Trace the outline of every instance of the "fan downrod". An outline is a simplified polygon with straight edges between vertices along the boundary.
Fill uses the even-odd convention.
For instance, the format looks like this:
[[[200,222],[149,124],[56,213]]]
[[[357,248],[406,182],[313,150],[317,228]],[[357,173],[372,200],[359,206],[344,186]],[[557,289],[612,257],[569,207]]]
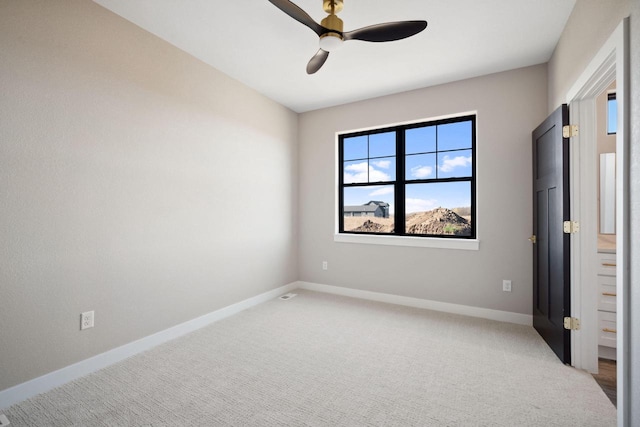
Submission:
[[[343,0],[323,0],[323,8],[326,13],[330,14],[334,14],[338,13],[343,10]]]

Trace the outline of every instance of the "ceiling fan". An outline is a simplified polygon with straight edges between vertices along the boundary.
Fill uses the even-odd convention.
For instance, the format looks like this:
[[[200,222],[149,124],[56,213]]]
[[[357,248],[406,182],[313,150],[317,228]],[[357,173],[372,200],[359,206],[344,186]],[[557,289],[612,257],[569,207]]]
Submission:
[[[318,71],[326,61],[330,52],[341,46],[344,41],[353,40],[358,40],[372,42],[382,42],[400,40],[414,35],[424,30],[427,26],[427,21],[403,21],[378,24],[343,33],[343,21],[335,15],[343,9],[343,0],[323,0],[323,8],[329,15],[318,24],[303,10],[289,0],[268,0],[273,4],[291,17],[305,25],[315,32],[320,37],[320,48],[308,63],[306,70],[309,75]]]

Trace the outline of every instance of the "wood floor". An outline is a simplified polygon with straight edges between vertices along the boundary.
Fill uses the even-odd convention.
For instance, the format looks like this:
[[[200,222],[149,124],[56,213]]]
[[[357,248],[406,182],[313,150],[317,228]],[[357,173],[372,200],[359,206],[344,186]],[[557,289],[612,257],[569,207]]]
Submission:
[[[613,404],[617,406],[617,393],[616,388],[617,384],[616,377],[616,361],[599,358],[599,374],[593,376]]]

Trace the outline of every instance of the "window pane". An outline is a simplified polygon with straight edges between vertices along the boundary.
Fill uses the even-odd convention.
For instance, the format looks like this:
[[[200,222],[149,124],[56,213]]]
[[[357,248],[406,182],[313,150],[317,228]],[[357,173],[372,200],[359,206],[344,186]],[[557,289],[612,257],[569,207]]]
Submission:
[[[344,184],[357,183],[363,183],[368,182],[369,176],[368,160],[364,160],[352,161],[344,161]]]
[[[344,231],[368,233],[392,233],[394,230],[394,208],[393,204],[394,196],[394,190],[393,185],[385,185],[383,186],[351,187],[344,188],[343,199],[344,205],[342,209],[342,213],[344,217]]]
[[[373,134],[369,135],[369,158],[380,157],[395,156],[396,132],[388,132],[384,133]]]
[[[369,174],[369,182],[394,181],[396,177],[396,157],[387,157],[385,158],[370,159],[369,163],[370,167]]]
[[[436,154],[420,154],[416,155],[406,155],[405,168],[406,172],[405,179],[409,180],[420,179],[432,179],[436,178]]]
[[[471,177],[472,173],[472,150],[464,150],[460,151],[457,151],[438,153],[438,178],[465,177]]]
[[[343,142],[344,160],[366,159],[368,156],[368,149],[367,145],[368,143],[367,136],[366,135],[362,136],[348,138],[345,138]]]
[[[410,154],[432,152],[436,152],[436,126],[429,126],[420,128],[408,129],[405,133],[405,154]]]
[[[617,102],[614,93],[613,97],[609,97],[607,104],[607,134],[615,134],[617,131]]]
[[[343,179],[345,184],[357,183],[394,181],[395,177],[396,169],[395,165],[396,161],[395,157],[388,157],[369,160],[348,161],[344,162],[344,175]]]
[[[406,194],[405,203],[406,219],[405,223],[407,234],[442,235],[471,236],[471,182],[447,182],[445,183],[432,183],[410,184],[406,185]]]
[[[440,151],[469,148],[472,148],[472,121],[465,121],[463,122],[459,122],[441,125],[438,125],[437,137],[438,143],[437,149]]]

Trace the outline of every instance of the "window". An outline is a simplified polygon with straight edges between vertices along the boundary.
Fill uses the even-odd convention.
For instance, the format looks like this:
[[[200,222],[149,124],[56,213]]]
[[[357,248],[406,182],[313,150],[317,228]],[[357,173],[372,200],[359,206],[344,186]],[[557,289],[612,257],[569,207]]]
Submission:
[[[607,97],[607,134],[617,134],[617,108],[616,93],[609,93]]]
[[[468,239],[476,239],[475,194],[475,161],[476,115],[467,116],[339,135],[338,141],[339,159],[339,233]]]

